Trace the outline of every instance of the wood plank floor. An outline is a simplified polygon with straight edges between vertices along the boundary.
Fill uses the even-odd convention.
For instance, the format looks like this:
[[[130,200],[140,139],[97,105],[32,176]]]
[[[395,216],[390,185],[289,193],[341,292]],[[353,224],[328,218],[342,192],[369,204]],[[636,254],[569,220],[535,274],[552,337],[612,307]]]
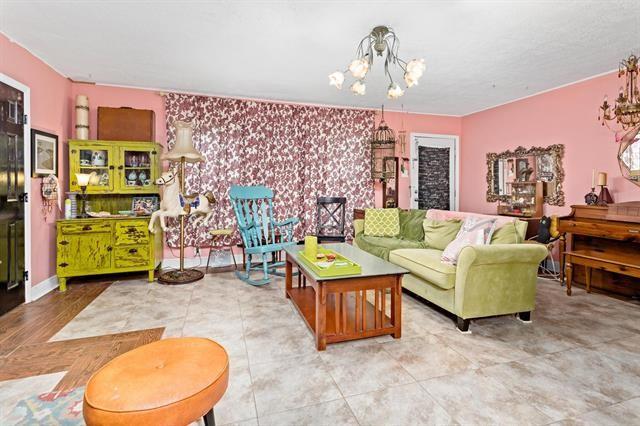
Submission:
[[[104,364],[115,357],[137,347],[160,339],[164,331],[164,327],[62,341],[48,342],[51,338],[96,298],[109,286],[110,282],[71,284],[65,293],[53,291],[34,302],[20,306],[0,317],[0,381],[15,379],[63,371],[68,372],[56,386],[55,390],[66,390],[85,385],[91,375]]]

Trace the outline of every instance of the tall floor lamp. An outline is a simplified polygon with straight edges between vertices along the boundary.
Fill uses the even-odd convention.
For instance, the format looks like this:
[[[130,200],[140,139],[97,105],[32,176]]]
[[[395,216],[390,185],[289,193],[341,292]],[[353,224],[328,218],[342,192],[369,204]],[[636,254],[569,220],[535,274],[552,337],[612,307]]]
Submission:
[[[195,163],[204,161],[204,157],[197,151],[193,145],[192,134],[193,129],[191,123],[180,121],[176,121],[174,124],[176,131],[176,141],[172,150],[161,156],[161,160],[167,160],[173,162],[179,162],[179,177],[180,193],[184,195],[185,189],[185,166],[186,162]],[[184,268],[184,243],[185,215],[180,215],[179,219],[180,227],[180,234],[179,238],[180,248],[180,265],[178,270],[169,270],[161,272],[158,277],[158,282],[171,285],[190,283],[201,279],[205,276],[203,272],[193,268],[187,269]]]

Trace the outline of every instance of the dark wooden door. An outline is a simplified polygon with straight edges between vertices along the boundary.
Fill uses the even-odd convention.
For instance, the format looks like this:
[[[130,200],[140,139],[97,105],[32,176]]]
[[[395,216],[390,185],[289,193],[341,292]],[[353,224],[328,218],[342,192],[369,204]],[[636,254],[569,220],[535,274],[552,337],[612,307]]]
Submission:
[[[25,272],[24,207],[25,196],[24,189],[25,178],[24,161],[24,144],[29,142],[24,140],[24,93],[0,81],[0,315],[24,302],[25,296]]]

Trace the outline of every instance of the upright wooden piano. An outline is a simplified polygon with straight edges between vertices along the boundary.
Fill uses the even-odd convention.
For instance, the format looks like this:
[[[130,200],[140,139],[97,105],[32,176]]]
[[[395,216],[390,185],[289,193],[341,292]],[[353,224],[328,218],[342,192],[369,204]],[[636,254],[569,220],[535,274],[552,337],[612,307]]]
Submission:
[[[589,292],[593,287],[631,297],[640,297],[640,201],[598,206],[574,205],[570,215],[559,219],[559,230],[563,235],[560,240],[561,268],[561,280],[567,279],[567,294],[571,295],[571,283],[576,282],[583,283]]]

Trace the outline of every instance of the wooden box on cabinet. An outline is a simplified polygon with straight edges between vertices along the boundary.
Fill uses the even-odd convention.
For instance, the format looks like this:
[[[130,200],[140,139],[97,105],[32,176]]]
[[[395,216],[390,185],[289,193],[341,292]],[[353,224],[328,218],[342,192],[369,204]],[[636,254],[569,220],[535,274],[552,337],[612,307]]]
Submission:
[[[97,178],[95,182],[87,187],[87,194],[150,194],[159,193],[155,182],[160,172],[160,164],[159,159],[162,149],[160,145],[150,142],[69,140],[69,149],[70,191],[81,191],[75,177],[75,173],[88,173],[95,172]]]
[[[155,140],[154,129],[155,131],[155,116],[153,110],[146,110],[123,107],[118,108],[106,107],[98,107],[98,128],[97,126],[98,139],[104,140],[125,141],[151,141]]]
[[[154,234],[148,232],[149,217],[138,218],[98,218],[59,220],[57,224],[57,258],[56,267],[60,290],[66,291],[66,280],[71,277],[125,272],[148,271],[150,281],[153,281],[154,270],[160,264],[162,253],[162,233],[158,228]]]

